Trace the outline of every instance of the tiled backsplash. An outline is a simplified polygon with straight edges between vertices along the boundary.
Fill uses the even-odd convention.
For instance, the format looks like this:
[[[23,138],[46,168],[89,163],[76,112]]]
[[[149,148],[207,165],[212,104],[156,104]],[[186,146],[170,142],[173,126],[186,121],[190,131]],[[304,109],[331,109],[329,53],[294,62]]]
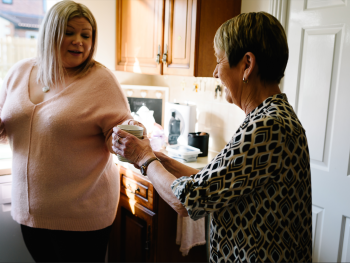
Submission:
[[[214,97],[214,91],[218,81],[213,78],[198,78],[190,77],[168,76],[155,76],[121,72],[114,72],[120,84],[158,86],[169,87],[170,94],[169,99],[170,102],[174,102],[195,104],[197,107],[197,118],[196,131],[202,131],[210,134],[209,149],[217,152],[221,151],[234,134],[245,117],[244,112],[234,104],[229,104],[225,99],[224,91],[222,90],[221,96]],[[194,83],[200,84],[199,86],[198,92],[194,91]]]

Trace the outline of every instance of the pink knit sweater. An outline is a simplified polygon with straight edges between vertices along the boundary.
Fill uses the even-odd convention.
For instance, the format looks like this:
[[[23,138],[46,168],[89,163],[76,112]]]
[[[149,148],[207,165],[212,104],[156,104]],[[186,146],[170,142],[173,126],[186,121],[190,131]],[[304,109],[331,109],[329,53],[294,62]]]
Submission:
[[[117,166],[112,162],[111,136],[112,128],[128,119],[132,119],[127,101],[121,90],[120,86],[113,74],[106,68],[96,66],[85,76],[72,84],[50,99],[35,105],[29,100],[28,86],[29,76],[35,62],[35,59],[27,59],[16,64],[10,71],[4,81],[0,96],[1,116],[13,153],[12,175],[13,179],[12,190],[12,217],[19,223],[32,227],[59,230],[82,231],[98,230],[111,225],[115,217],[119,198],[119,178]]]

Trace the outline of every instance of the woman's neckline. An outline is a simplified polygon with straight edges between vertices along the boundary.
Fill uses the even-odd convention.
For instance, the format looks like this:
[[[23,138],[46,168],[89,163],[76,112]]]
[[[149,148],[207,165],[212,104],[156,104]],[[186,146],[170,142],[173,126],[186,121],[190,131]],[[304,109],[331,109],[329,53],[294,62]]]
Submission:
[[[61,94],[69,88],[76,83],[77,80],[75,80],[67,86],[57,93],[51,97],[39,103],[34,104],[30,98],[30,86],[29,88],[31,74],[34,68],[35,64],[35,59],[32,63],[27,80],[27,97],[29,101],[32,105],[37,106],[49,101],[53,99]]]

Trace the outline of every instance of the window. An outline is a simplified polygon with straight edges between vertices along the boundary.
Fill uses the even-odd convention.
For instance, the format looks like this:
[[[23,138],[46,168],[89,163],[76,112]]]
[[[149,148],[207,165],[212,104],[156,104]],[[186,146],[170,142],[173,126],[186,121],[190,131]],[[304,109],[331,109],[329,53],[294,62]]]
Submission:
[[[9,4],[13,4],[13,0],[2,0],[2,3]]]
[[[43,10],[46,14],[47,10],[47,0],[43,0]]]
[[[3,81],[8,71],[14,64],[23,59],[32,57],[36,57],[37,45],[37,39],[40,26],[47,9],[60,0],[51,0],[49,5],[46,0],[2,0],[2,5],[0,1],[0,88],[2,88]],[[0,170],[11,168],[12,151],[8,144],[0,144]]]

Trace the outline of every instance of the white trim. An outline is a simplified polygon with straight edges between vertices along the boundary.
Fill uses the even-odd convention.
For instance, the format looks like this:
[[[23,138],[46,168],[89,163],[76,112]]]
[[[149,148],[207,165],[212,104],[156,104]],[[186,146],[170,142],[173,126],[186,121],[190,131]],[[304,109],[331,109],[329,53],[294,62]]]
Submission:
[[[287,12],[288,0],[270,0],[270,4],[269,13],[276,17],[280,22],[285,30],[286,28],[287,16]]]
[[[121,85],[122,89],[129,90],[127,89],[146,90],[155,90],[164,91],[164,102],[168,102],[169,100],[169,89],[168,87],[152,86],[134,85]]]
[[[285,30],[286,32],[287,30],[286,26],[288,21],[288,19],[287,21],[288,11],[288,5],[289,0],[270,0],[270,2],[269,13],[277,18]],[[281,91],[283,92],[284,80],[284,78],[282,78],[282,79],[279,86]]]

